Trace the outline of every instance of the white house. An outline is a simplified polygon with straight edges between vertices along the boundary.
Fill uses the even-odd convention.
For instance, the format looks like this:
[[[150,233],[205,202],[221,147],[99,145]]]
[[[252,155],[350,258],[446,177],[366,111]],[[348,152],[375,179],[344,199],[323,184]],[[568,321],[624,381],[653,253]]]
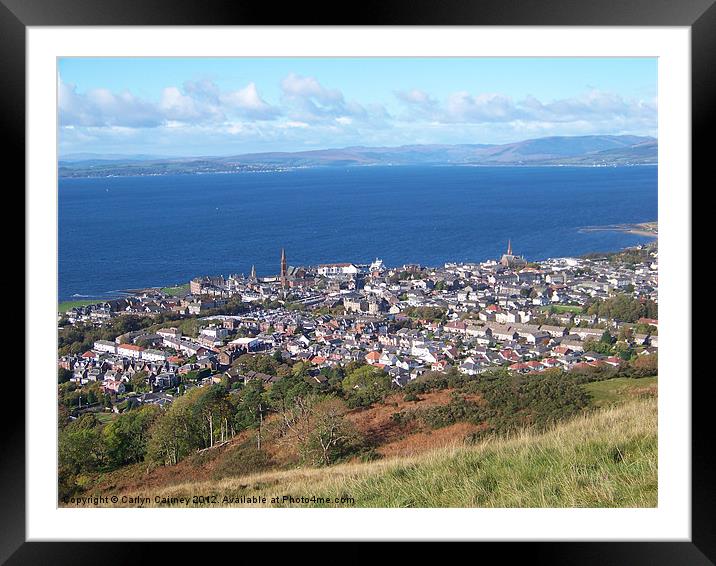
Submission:
[[[182,334],[180,330],[174,327],[164,328],[157,330],[156,334],[164,338],[180,338]]]
[[[257,338],[247,337],[241,337],[229,342],[229,345],[233,345],[246,350],[251,350],[256,348],[260,345],[261,341]]]
[[[99,340],[94,342],[93,349],[99,352],[108,352],[113,354],[117,353],[117,343],[104,340]]]
[[[220,341],[224,339],[228,336],[228,329],[222,327],[211,326],[204,328],[199,332],[203,335],[216,340]]]
[[[166,353],[159,350],[151,349],[145,349],[141,354],[141,359],[148,361],[155,361],[162,362],[166,360],[168,356]]]
[[[355,275],[360,271],[354,264],[348,263],[336,263],[334,264],[327,264],[319,265],[318,270],[317,269],[319,275],[326,276]]]
[[[144,348],[140,346],[132,344],[118,344],[117,347],[117,354],[122,356],[131,358],[136,359],[141,359]]]

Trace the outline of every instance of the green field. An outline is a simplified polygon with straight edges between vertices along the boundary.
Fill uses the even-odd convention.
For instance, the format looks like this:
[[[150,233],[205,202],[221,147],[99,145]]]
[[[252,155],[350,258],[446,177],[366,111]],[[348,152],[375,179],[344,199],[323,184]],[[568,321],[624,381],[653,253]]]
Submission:
[[[161,288],[161,291],[166,294],[172,296],[182,296],[188,294],[189,290],[189,283],[170,287],[165,287]]]
[[[97,299],[83,299],[85,300],[66,301],[60,302],[58,306],[58,312],[63,313],[68,311],[73,308],[95,304],[99,302]]]
[[[657,386],[657,376],[652,377],[638,378],[616,378],[603,381],[594,382],[583,385],[584,389],[592,396],[592,404],[596,407],[604,407],[617,404],[633,398],[655,395]]]

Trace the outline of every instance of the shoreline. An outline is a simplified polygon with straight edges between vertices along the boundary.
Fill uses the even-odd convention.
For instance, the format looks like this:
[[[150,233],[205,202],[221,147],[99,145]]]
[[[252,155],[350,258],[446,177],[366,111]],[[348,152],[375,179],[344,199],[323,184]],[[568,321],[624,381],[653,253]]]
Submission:
[[[599,232],[618,232],[658,239],[658,225],[657,221],[650,221],[650,222],[618,224],[599,226],[588,226],[578,229],[578,232],[582,233]]]
[[[564,164],[532,163],[508,163],[502,164],[494,163],[436,163],[414,164],[368,164],[341,166],[331,165],[317,165],[288,167],[275,169],[245,170],[190,171],[163,173],[146,173],[103,175],[63,175],[58,173],[58,179],[108,179],[119,178],[181,176],[216,175],[235,175],[247,173],[283,173],[314,169],[349,169],[369,167],[463,167],[486,168],[594,168],[604,169],[611,168],[657,167],[658,163],[591,164]]]
[[[95,304],[119,298],[130,295],[138,295],[150,291],[160,291],[167,288],[178,288],[189,284],[189,281],[181,284],[176,283],[163,285],[155,285],[144,287],[138,287],[104,293],[100,296],[95,297],[91,296],[76,298],[71,297],[65,300],[58,299],[58,306],[68,303],[82,302],[86,304]],[[657,233],[644,230],[639,231],[638,228],[626,228],[631,227],[656,224],[656,222],[648,222],[644,223],[587,227],[576,229],[579,232],[615,231],[658,239]],[[560,257],[581,257],[595,253],[617,253],[622,252],[634,246],[627,246],[613,250],[601,250],[590,252],[586,252],[576,256],[562,256],[543,258],[534,262],[546,261],[550,259],[557,259]],[[447,263],[481,263],[477,260],[473,262],[458,262],[444,261],[441,266],[421,265],[426,268],[432,268],[441,267]],[[113,296],[107,296],[111,292]],[[651,243],[644,245],[651,245]]]

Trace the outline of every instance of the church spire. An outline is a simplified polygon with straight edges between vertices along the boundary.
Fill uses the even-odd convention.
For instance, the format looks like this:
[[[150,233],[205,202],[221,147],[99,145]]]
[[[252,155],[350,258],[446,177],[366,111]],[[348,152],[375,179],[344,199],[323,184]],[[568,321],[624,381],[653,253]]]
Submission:
[[[255,265],[252,265],[251,271],[250,274],[250,278],[252,279],[256,279],[256,274]]]
[[[507,255],[512,255],[511,240],[512,239],[508,239],[508,242]]]
[[[285,248],[281,248],[281,265],[280,278],[282,287],[286,288],[287,284],[287,264],[285,252]]]

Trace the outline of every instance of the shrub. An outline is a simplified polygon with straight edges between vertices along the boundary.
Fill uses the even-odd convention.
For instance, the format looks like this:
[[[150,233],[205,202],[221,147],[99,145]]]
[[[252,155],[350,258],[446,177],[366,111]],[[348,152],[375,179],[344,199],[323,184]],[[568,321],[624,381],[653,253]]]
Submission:
[[[233,447],[225,451],[218,460],[212,473],[212,478],[217,480],[228,477],[235,477],[247,475],[264,471],[273,467],[273,463],[266,451],[258,449],[253,441],[249,441],[239,446]]]

